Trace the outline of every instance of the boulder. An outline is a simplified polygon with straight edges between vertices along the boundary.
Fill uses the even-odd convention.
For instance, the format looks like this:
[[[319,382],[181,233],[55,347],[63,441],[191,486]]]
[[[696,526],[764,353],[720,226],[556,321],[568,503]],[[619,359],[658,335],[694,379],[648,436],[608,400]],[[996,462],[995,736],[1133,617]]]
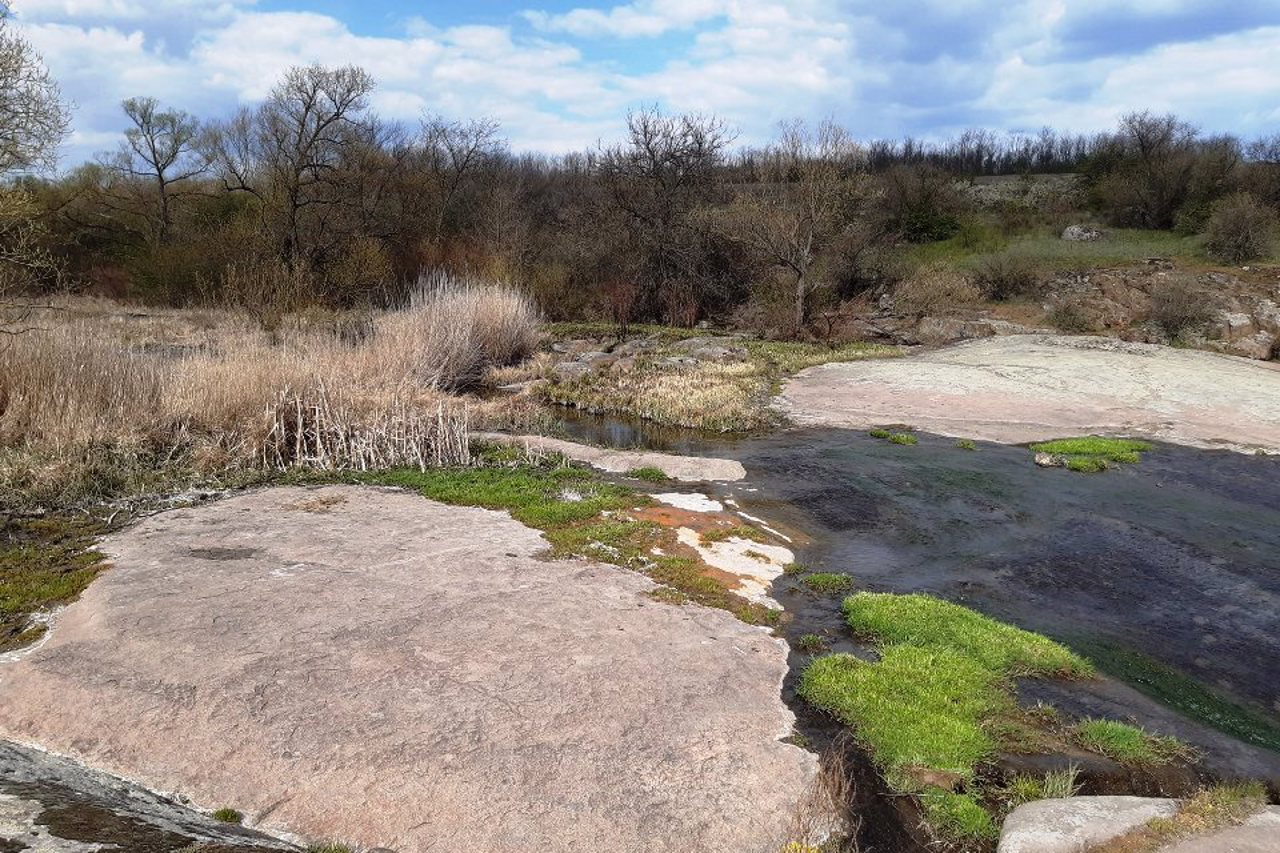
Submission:
[[[1097,241],[1105,238],[1105,233],[1100,230],[1088,226],[1077,224],[1073,224],[1064,229],[1061,235],[1061,239],[1074,242],[1086,242]]]
[[[1178,809],[1177,800],[1122,796],[1081,796],[1068,798],[1040,800],[1024,804],[1015,809],[1005,821],[998,846],[998,853],[1077,853],[1122,835],[1143,825],[1153,818],[1172,816]]]

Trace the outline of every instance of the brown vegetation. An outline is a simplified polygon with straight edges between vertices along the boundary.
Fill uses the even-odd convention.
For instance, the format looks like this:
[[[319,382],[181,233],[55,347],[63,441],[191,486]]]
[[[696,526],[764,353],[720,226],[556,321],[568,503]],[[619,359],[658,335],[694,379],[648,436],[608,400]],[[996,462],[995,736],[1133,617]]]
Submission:
[[[451,393],[476,385],[484,369],[524,358],[537,342],[536,314],[526,298],[506,287],[442,279],[417,292],[403,310],[373,312],[354,325],[303,315],[286,316],[280,327],[266,332],[243,311],[150,311],[145,318],[122,317],[117,305],[89,300],[64,300],[34,317],[40,328],[12,337],[0,351],[0,446],[7,448],[1,478],[9,491],[56,473],[69,460],[104,451],[157,457],[208,471],[303,464],[326,468],[363,468],[464,461],[469,408],[482,416],[497,405],[461,401]]]

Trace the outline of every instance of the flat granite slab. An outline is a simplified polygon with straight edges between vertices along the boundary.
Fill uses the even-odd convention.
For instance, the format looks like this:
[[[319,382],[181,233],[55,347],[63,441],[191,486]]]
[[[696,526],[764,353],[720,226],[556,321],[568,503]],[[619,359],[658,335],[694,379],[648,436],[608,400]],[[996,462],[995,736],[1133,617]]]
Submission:
[[[788,838],[790,816],[817,774],[816,757],[782,741],[795,719],[779,698],[787,654],[783,643],[721,611],[653,602],[648,578],[607,565],[538,559],[546,544],[538,534],[496,511],[444,506],[404,491],[341,486],[316,489],[274,488],[155,516],[102,543],[115,565],[59,616],[46,642],[0,668],[0,737],[39,745],[159,790],[181,792],[205,807],[234,806],[262,829],[400,851],[775,851]]]
[[[1169,818],[1178,811],[1178,802],[1172,799],[1123,796],[1081,796],[1029,802],[1018,807],[1005,820],[997,853],[1081,853],[1138,829],[1154,818]],[[1161,853],[1272,853],[1280,849],[1280,807],[1270,806],[1236,826],[1230,826],[1174,842],[1161,848]]]
[[[1280,452],[1280,364],[1154,345],[1129,343],[1107,338],[1024,335],[991,338],[920,353],[906,358],[828,364],[804,370],[785,385],[778,404],[796,423],[862,429],[898,422],[938,434],[1008,443],[1021,443],[1090,433],[1147,437],[1190,446]]]

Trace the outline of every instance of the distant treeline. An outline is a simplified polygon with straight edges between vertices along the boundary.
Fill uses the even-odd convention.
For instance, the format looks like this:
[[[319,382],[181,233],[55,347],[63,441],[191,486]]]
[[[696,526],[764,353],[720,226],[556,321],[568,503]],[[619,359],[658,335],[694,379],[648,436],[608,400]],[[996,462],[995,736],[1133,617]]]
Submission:
[[[369,109],[375,81],[361,68],[308,66],[291,69],[262,103],[222,120],[205,120],[140,96],[123,103],[120,147],[55,179],[23,178],[9,184],[39,222],[42,246],[59,264],[59,278],[95,292],[171,304],[225,301],[275,313],[316,305],[335,307],[396,302],[425,268],[465,269],[525,287],[552,317],[605,317],[687,323],[732,311],[752,300],[783,306],[793,328],[803,329],[816,305],[867,289],[893,272],[883,258],[895,243],[947,239],[973,217],[985,217],[1006,232],[1053,226],[1088,212],[1115,225],[1199,230],[1220,198],[1246,191],[1262,206],[1280,206],[1280,136],[1252,142],[1203,134],[1175,117],[1135,113],[1110,133],[1008,135],[973,129],[950,141],[859,141],[835,123],[785,125],[767,147],[741,148],[727,124],[710,115],[667,115],[652,107],[628,115],[621,141],[558,157],[512,152],[495,121],[425,117],[416,126],[385,120]],[[1069,174],[1060,197],[1024,189],[992,208],[977,209],[964,181],[982,176]]]

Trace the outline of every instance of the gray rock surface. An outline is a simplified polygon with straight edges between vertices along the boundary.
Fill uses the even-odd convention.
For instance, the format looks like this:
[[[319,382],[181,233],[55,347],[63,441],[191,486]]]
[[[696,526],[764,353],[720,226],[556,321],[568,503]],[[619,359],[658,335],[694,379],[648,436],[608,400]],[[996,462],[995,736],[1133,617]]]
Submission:
[[[472,434],[476,440],[514,445],[540,451],[559,454],[607,472],[624,473],[640,468],[656,467],[672,479],[690,482],[715,481],[723,482],[742,480],[746,473],[742,463],[736,460],[670,454],[652,451],[620,450],[595,447],[552,437],[485,432]]]
[[[1005,820],[997,853],[1080,853],[1139,828],[1153,818],[1173,816],[1179,807],[1177,801],[1170,799],[1114,796],[1086,796],[1036,801],[1019,806]],[[1280,848],[1280,807],[1273,806],[1247,819],[1242,825],[1229,827],[1179,841],[1162,848],[1162,853],[1273,853]]]
[[[31,853],[89,853],[100,850],[139,853],[167,853],[197,843],[205,853],[264,853],[299,850],[294,845],[238,826],[218,822],[165,796],[159,795],[123,780],[84,767],[70,760],[15,744],[0,741],[0,850],[27,851]]]
[[[201,805],[238,807],[253,826],[399,851],[757,851],[774,853],[786,839],[788,817],[816,775],[816,757],[782,741],[795,720],[779,697],[787,660],[785,644],[721,611],[657,603],[645,595],[654,585],[641,575],[592,562],[539,560],[546,541],[502,513],[443,505],[387,488],[265,489],[195,509],[166,511],[102,542],[115,565],[59,616],[46,643],[0,668],[0,737],[35,743],[158,790],[183,792]]]
[[[1022,335],[984,339],[902,358],[823,365],[803,371],[786,384],[778,404],[798,423],[863,429],[884,424],[905,423],[925,431],[1009,443],[1017,443],[1090,433],[1141,436],[1194,446],[1280,452],[1280,364],[1147,344],[1128,343],[1107,338]]]
[[[1177,809],[1177,801],[1172,799],[1114,796],[1082,796],[1069,798],[1032,801],[1018,807],[1005,819],[997,853],[1082,853],[1091,846],[1102,843],[1143,825],[1152,818],[1173,816]]]

